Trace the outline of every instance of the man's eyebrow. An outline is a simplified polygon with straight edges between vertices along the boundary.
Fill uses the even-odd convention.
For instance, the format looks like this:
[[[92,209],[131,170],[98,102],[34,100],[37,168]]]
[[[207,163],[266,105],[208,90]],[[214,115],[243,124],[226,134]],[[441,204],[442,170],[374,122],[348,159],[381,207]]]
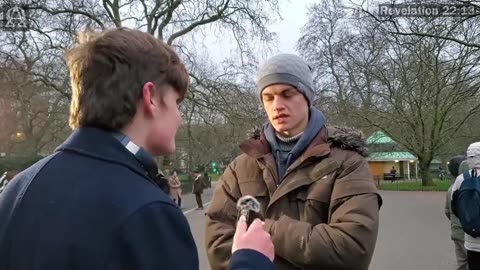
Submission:
[[[289,92],[293,90],[296,91],[296,89],[294,87],[290,86],[289,87],[285,87],[285,88],[279,91],[276,91],[276,93],[267,93],[264,91],[263,90],[262,95],[270,95],[281,94],[285,92]]]
[[[287,92],[294,90],[292,91],[296,91],[297,90],[293,87],[289,87],[284,89],[280,92],[282,93],[285,92],[289,91]]]

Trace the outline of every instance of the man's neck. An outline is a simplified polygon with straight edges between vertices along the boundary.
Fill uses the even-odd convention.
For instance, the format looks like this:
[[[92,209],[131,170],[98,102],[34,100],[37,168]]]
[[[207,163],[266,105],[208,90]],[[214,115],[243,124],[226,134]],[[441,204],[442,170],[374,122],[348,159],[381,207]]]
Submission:
[[[281,133],[276,133],[276,137],[281,141],[286,143],[290,143],[298,141],[298,140],[303,134],[303,132],[300,132],[299,134],[292,136],[286,136],[279,134]]]
[[[129,138],[133,143],[142,148],[150,154],[151,154],[146,144],[146,137],[145,128],[139,128],[136,126],[134,122],[132,122],[120,131]]]

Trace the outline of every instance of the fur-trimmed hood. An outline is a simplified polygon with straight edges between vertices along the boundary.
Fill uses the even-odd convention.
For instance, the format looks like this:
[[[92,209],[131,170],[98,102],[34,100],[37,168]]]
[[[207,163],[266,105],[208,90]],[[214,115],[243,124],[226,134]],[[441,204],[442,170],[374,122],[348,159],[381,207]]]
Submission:
[[[336,147],[345,150],[349,150],[354,151],[358,153],[364,157],[368,157],[368,150],[366,144],[366,138],[362,131],[358,129],[349,127],[345,127],[331,126],[327,125],[327,141],[332,147]],[[262,127],[255,127],[247,132],[248,139],[252,139],[259,140],[262,134]]]
[[[366,138],[362,131],[358,129],[349,127],[328,127],[329,130],[328,135],[328,140],[331,144],[331,146],[340,148],[346,150],[351,150],[357,152],[364,157],[368,157],[368,149],[366,143]]]

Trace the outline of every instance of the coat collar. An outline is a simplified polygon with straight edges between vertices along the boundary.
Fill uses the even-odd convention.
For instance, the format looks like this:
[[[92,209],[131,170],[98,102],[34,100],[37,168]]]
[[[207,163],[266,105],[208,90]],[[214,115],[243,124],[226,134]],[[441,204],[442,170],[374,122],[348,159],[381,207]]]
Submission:
[[[146,177],[146,173],[139,161],[136,160],[132,153],[129,152],[118,140],[113,137],[113,133],[93,127],[83,127],[73,131],[71,135],[66,139],[64,143],[59,146],[55,151],[69,151],[101,160],[122,165],[145,177]]]
[[[366,140],[364,135],[361,131],[354,128],[342,127],[335,127],[326,125],[318,132],[316,136],[298,159],[305,159],[312,156],[320,156],[328,154],[327,148],[334,147],[341,148],[339,149],[354,151],[365,157],[368,157],[368,151],[366,145]],[[246,154],[257,159],[270,153],[271,153],[271,149],[262,130],[257,128],[249,132],[250,139],[248,139],[240,144],[240,149]]]
[[[330,147],[328,141],[328,132],[325,126],[320,129],[320,130],[309,145],[297,160],[295,163],[300,162],[300,163],[306,159],[313,156],[322,156],[326,155],[330,153]],[[240,146],[241,150],[246,154],[257,159],[271,153],[271,148],[263,132],[260,133],[260,134],[241,143]]]

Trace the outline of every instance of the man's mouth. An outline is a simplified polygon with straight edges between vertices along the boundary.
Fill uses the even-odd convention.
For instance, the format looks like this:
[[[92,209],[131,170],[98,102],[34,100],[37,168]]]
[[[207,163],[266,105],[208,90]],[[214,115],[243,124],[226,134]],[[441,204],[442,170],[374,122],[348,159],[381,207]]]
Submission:
[[[285,118],[289,116],[285,114],[281,114],[276,116],[275,115],[274,120]]]

